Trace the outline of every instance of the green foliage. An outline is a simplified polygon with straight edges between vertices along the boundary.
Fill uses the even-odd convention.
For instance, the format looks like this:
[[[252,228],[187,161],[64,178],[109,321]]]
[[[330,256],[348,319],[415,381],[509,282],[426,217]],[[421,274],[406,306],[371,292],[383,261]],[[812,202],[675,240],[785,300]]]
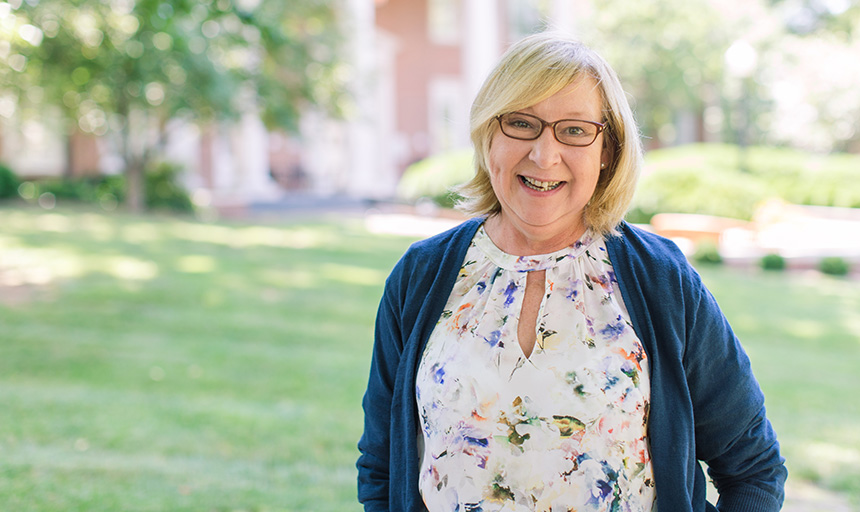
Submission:
[[[851,268],[849,263],[844,258],[838,257],[825,257],[819,262],[818,269],[825,274],[839,276],[844,276],[848,274]]]
[[[112,115],[126,116],[133,110],[157,110],[163,120],[179,115],[204,118],[229,117],[247,108],[248,91],[260,100],[265,119],[275,126],[292,126],[303,103],[337,108],[343,94],[337,50],[340,44],[335,8],[327,3],[310,0],[243,2],[167,2],[149,1],[125,2],[42,0],[12,3],[11,12],[18,27],[28,25],[28,30],[0,31],[0,39],[10,45],[4,55],[13,61],[0,72],[0,85],[17,93],[21,103],[46,102],[62,107],[83,131],[104,135]],[[35,85],[40,94],[31,94]]]
[[[646,166],[628,218],[634,222],[648,222],[653,215],[664,212],[705,214],[749,220],[760,203],[770,198],[780,198],[790,203],[825,206],[860,207],[860,156],[847,154],[819,155],[783,148],[749,147],[746,154],[747,172],[739,170],[737,165],[740,155],[736,146],[716,144],[695,144],[652,151],[646,155]]]
[[[694,262],[710,265],[720,265],[723,261],[716,244],[709,242],[703,242],[698,244],[692,258]]]
[[[18,189],[20,182],[16,174],[7,166],[0,164],[0,199],[18,197]]]
[[[208,122],[220,119],[234,119],[243,112],[257,109],[268,127],[296,128],[300,110],[312,104],[335,115],[346,108],[346,72],[338,57],[341,40],[337,10],[332,3],[313,0],[267,0],[244,2],[229,0],[198,2],[66,0],[44,0],[6,3],[5,28],[0,31],[0,89],[24,111],[37,116],[48,107],[60,107],[68,132],[78,130],[100,136],[113,132],[120,135],[119,145],[127,172],[133,173],[128,202],[135,207],[143,202],[139,174],[156,157],[164,139],[167,122],[174,119]]]
[[[750,219],[757,204],[770,196],[768,189],[751,176],[727,170],[692,166],[685,168],[662,168],[645,177],[639,185],[629,219],[634,222],[648,222],[653,215],[664,212],[679,213],[695,213],[741,219]]]
[[[458,196],[450,190],[454,186],[466,182],[474,175],[473,158],[473,153],[471,149],[443,153],[420,161],[409,166],[402,177],[398,185],[398,197],[413,201],[423,197],[430,198],[441,206],[452,207]]]
[[[848,39],[860,29],[860,5],[855,2],[847,2],[838,8],[813,0],[804,0],[796,2],[784,0],[770,0],[770,4],[781,7],[787,30],[800,35],[809,36],[818,33],[829,37],[840,36]]]
[[[578,13],[577,35],[601,52],[614,67],[629,95],[646,142],[661,146],[703,139],[702,129],[727,141],[748,140],[752,144],[779,144],[820,151],[830,150],[851,151],[859,138],[854,128],[860,118],[860,97],[856,94],[857,68],[852,66],[827,66],[828,73],[820,73],[823,54],[834,62],[854,62],[857,51],[855,43],[860,32],[860,3],[848,0],[837,3],[819,0],[770,0],[750,5],[742,0],[707,1],[703,0],[601,0]],[[749,70],[732,58],[728,49],[737,42],[746,42],[754,52]],[[513,17],[525,32],[533,32],[546,26],[521,15],[529,9],[520,7]],[[552,2],[520,2],[533,4],[543,20],[553,19]],[[791,94],[778,91],[773,76],[791,85]],[[805,129],[796,129],[799,121]]]
[[[786,261],[785,258],[778,254],[772,253],[773,254],[768,254],[762,257],[760,261],[761,267],[765,270],[781,271],[785,269],[786,265]]]
[[[57,200],[69,200],[97,204],[107,209],[112,209],[126,201],[126,179],[124,175],[73,178],[51,178],[26,183],[24,199],[34,200],[43,194],[52,194]],[[194,208],[187,191],[180,185],[179,178],[182,168],[177,163],[161,162],[152,166],[145,174],[145,200],[147,208],[183,213],[192,212]]]
[[[192,212],[194,208],[187,191],[180,185],[178,179],[183,167],[175,163],[161,162],[156,165],[146,173],[146,206],[151,209],[165,209],[178,212]]]
[[[52,178],[29,182],[26,193],[21,195],[26,199],[34,199],[45,193],[51,193],[55,198],[93,203],[115,204],[124,200],[124,176],[98,176],[96,177],[70,178]]]
[[[591,43],[611,63],[632,99],[643,135],[651,139],[660,140],[662,127],[672,125],[677,112],[701,112],[710,89],[721,83],[724,75],[724,54],[732,40],[732,27],[725,21],[726,15],[709,2],[690,0],[642,0],[631,3],[624,0],[604,0],[595,5],[595,19],[582,27]]]

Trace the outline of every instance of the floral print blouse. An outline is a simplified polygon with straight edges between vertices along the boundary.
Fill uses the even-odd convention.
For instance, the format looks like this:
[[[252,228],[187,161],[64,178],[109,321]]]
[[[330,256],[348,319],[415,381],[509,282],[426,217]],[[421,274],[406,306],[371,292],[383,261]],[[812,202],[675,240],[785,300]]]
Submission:
[[[530,257],[508,255],[495,246],[482,227],[474,237],[443,313],[427,343],[417,374],[416,391],[423,441],[419,488],[429,512],[476,511],[588,511],[635,512],[655,510],[655,489],[646,432],[650,391],[647,358],[624,306],[602,237],[587,232],[576,244],[554,253]],[[538,315],[535,348],[527,358],[517,341],[517,327],[528,271],[545,270],[545,293]]]

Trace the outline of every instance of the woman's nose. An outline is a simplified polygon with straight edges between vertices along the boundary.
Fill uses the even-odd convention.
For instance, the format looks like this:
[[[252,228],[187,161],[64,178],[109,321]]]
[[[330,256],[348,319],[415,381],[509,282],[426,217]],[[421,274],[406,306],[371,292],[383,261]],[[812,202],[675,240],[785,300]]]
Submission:
[[[538,138],[532,141],[532,148],[529,157],[538,167],[545,169],[549,168],[557,164],[561,160],[560,150],[561,143],[557,141],[551,129],[547,127]]]

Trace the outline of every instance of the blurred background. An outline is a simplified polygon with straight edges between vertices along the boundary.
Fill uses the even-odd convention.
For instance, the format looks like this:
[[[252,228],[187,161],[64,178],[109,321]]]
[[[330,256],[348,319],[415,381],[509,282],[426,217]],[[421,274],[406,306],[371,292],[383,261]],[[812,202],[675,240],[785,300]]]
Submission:
[[[750,352],[793,472],[787,510],[857,510],[860,505],[860,408],[856,399],[860,351],[860,3],[851,0],[224,0],[0,0],[0,409],[0,501],[15,510],[355,510],[354,465],[376,304],[387,272],[410,242],[458,222],[450,187],[472,176],[468,107],[487,73],[511,41],[548,28],[575,34],[601,53],[619,73],[640,125],[647,153],[644,173],[628,220],[675,239],[701,271]]]

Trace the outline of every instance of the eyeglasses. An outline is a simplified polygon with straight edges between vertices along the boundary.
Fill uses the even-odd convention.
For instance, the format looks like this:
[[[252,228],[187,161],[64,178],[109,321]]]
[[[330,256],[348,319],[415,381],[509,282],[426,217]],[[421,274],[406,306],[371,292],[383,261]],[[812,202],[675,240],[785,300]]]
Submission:
[[[520,140],[535,140],[539,138],[546,127],[550,127],[557,141],[565,145],[582,147],[591,145],[602,131],[606,128],[606,124],[589,121],[573,119],[563,119],[551,123],[532,115],[518,112],[511,112],[494,117],[499,123],[502,133],[508,137]]]

